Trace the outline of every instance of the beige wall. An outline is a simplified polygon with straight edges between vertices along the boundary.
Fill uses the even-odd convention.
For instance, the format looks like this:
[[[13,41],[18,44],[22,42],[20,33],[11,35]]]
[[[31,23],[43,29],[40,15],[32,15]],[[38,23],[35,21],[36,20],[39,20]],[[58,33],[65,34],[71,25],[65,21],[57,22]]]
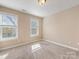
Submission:
[[[77,6],[72,8],[71,8],[63,11],[55,14],[56,15],[51,15],[47,17],[44,18],[44,23],[43,26],[44,24],[43,28],[44,26],[43,30],[44,28],[43,33],[44,39],[57,42],[58,43],[59,43],[67,45],[74,47],[75,47],[79,48],[78,41],[79,43],[79,6]]]
[[[17,40],[13,40],[4,42],[0,42],[0,48],[2,48],[10,46],[19,44],[32,42],[37,41],[42,39],[42,18],[31,15],[27,14],[17,11],[7,8],[3,7],[0,7],[0,12],[2,12],[14,14],[18,16],[18,30],[19,28],[18,33],[18,39]],[[30,16],[31,16],[35,17],[39,19],[38,21],[40,22],[40,34],[38,36],[34,37],[30,37]]]

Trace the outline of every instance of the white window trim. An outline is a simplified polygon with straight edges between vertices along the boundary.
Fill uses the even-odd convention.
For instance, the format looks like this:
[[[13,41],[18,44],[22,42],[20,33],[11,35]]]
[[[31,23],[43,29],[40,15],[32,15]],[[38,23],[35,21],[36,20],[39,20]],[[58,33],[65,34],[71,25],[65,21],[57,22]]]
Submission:
[[[11,37],[7,38],[2,38],[2,33],[1,35],[1,37],[0,41],[6,41],[18,39],[18,15],[10,13],[4,12],[0,12],[0,14],[4,14],[8,15],[15,16],[16,20],[16,37],[13,37],[9,38]],[[2,32],[2,30],[1,28],[1,34]]]

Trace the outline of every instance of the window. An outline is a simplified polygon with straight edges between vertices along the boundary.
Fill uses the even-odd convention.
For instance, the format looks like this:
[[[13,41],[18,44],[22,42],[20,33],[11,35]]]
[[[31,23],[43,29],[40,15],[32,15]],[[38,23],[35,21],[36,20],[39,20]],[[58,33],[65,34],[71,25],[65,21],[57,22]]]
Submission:
[[[39,34],[39,22],[37,18],[32,18],[31,21],[31,36],[38,36]]]
[[[12,40],[13,39],[17,38],[17,20],[15,15],[11,15],[3,13],[0,13],[0,41]]]

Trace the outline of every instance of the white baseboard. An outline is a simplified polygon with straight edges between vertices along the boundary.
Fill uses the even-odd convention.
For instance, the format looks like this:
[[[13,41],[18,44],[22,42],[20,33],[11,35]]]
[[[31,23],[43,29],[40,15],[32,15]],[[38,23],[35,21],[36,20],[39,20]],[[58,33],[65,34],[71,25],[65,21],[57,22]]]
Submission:
[[[66,45],[59,43],[52,41],[48,40],[44,40],[46,41],[57,45],[67,48],[77,51],[79,51],[79,49],[77,48],[72,47],[68,45]]]
[[[2,51],[8,49],[17,47],[30,44],[31,43],[37,42],[37,41],[42,41],[40,40],[34,41],[25,43],[17,44],[12,46],[1,48],[0,47],[0,51]]]
[[[0,48],[0,51],[12,48],[18,47],[24,45],[28,44],[26,43],[23,43],[14,45],[8,47]]]

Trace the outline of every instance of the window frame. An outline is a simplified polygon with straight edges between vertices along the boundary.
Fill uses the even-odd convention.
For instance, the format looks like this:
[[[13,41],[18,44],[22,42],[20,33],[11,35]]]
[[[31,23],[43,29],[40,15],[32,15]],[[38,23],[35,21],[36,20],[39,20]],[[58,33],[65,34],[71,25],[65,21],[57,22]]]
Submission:
[[[0,29],[1,29],[1,36],[0,36],[0,41],[9,41],[9,40],[15,40],[15,39],[18,39],[18,15],[15,14],[9,13],[8,12],[0,12],[0,14],[4,14],[4,15],[10,15],[10,16],[14,16],[16,21],[16,26],[15,27],[16,28],[15,31],[16,31],[16,36],[15,37],[2,38],[3,35],[2,34],[3,33],[3,30],[2,31],[3,27],[10,27],[10,28],[13,28],[12,24],[11,26],[7,25],[6,26],[4,25],[4,26],[2,26],[0,25]],[[11,26],[12,26],[12,27]]]
[[[30,36],[33,37],[39,36],[40,26],[39,19],[35,17],[31,17],[30,24]],[[37,30],[36,34],[32,34],[32,27],[33,29],[32,25],[32,21],[35,21],[37,23],[36,30],[37,28],[36,32]]]

